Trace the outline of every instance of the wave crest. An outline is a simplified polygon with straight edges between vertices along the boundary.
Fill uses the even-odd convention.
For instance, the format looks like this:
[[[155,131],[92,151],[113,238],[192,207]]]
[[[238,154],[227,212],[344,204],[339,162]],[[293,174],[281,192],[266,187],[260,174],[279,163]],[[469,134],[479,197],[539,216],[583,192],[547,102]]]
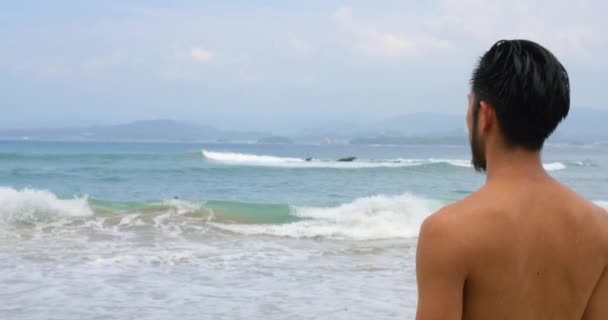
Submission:
[[[563,170],[567,168],[566,165],[560,162],[550,162],[552,163],[547,163],[543,164],[544,169],[548,171],[556,171]]]
[[[353,161],[344,161],[308,158],[308,160],[301,158],[272,156],[268,155],[261,155],[227,152],[219,152],[203,150],[201,152],[204,158],[210,161],[231,165],[272,167],[287,168],[323,168],[346,169],[381,168],[395,168],[440,165],[446,165],[454,167],[467,168],[472,168],[471,160],[461,159],[441,159],[437,158],[421,159],[409,159],[403,158],[374,160],[356,159]],[[552,162],[544,164],[544,168],[548,171],[556,171],[566,169],[566,165],[560,162]]]
[[[93,216],[93,211],[89,205],[86,197],[70,199],[60,199],[54,194],[48,191],[42,190],[26,189],[18,190],[7,187],[0,187],[0,221],[7,223],[20,222],[32,223],[32,222],[52,220],[59,217],[68,217],[89,216]]]
[[[407,194],[395,196],[388,196],[382,195],[360,198],[352,202],[334,207],[292,207],[292,215],[305,219],[297,222],[285,224],[260,224],[252,225],[211,223],[217,228],[237,233],[249,235],[268,235],[299,238],[315,238],[319,237],[339,239],[368,240],[417,237],[422,221],[433,212],[442,207],[440,202]]]
[[[301,158],[248,154],[228,152],[216,152],[205,150],[201,150],[203,157],[211,161],[232,165],[296,168],[327,168],[346,169],[369,168],[385,168],[408,167],[438,164],[444,164],[459,167],[471,167],[470,161],[457,159],[401,159],[403,158],[380,160],[370,160],[356,159],[353,161],[345,161],[316,159],[312,158],[308,160]]]

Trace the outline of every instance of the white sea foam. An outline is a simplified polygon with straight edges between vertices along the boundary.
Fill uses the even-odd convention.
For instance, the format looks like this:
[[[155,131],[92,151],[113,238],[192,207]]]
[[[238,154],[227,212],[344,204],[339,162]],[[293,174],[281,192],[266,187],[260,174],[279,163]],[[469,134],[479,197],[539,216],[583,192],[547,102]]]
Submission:
[[[109,257],[101,257],[97,256],[89,257],[91,261],[89,265],[93,267],[101,266],[102,267],[112,267],[117,265],[128,266],[140,266],[143,264],[166,265],[175,265],[187,263],[195,257],[191,251],[182,251],[176,252],[162,251],[157,253],[151,254],[140,253],[136,254],[119,254]]]
[[[431,163],[442,163],[447,164],[458,167],[465,167],[472,168],[472,164],[470,160],[454,159],[434,159],[432,158],[428,160]]]
[[[201,204],[188,201],[179,199],[169,199],[171,200],[166,200],[161,203],[174,209],[176,214],[180,215],[197,211],[201,209]]]
[[[334,160],[312,159],[308,161],[302,158],[284,157],[238,153],[226,152],[215,152],[206,150],[202,150],[202,155],[208,160],[230,165],[256,166],[294,168],[325,168],[348,169],[373,168],[389,168],[410,167],[441,164],[457,167],[468,168],[472,168],[471,160],[461,159],[442,159],[438,158],[420,159],[411,159],[403,158],[376,160],[355,159],[354,161],[346,162]],[[548,171],[556,171],[566,169],[566,165],[560,162],[552,162],[544,164],[544,168]]]
[[[303,168],[330,168],[347,169],[393,167],[403,167],[420,166],[434,164],[445,164],[460,167],[471,167],[470,160],[452,159],[401,159],[403,158],[380,160],[372,160],[356,159],[350,162],[333,160],[311,159],[308,161],[302,158],[284,157],[224,152],[215,152],[202,150],[202,155],[209,160],[221,163],[233,165],[261,166],[270,167]]]
[[[134,214],[130,214],[123,217],[121,219],[118,225],[119,227],[126,226],[141,226],[146,224],[140,219],[141,214],[137,213]]]
[[[41,190],[27,189],[18,190],[8,187],[0,187],[0,220],[6,223],[17,222],[31,222],[52,220],[61,217],[89,216],[93,215],[93,211],[89,205],[86,197],[69,199],[60,199],[54,194],[48,191]]]
[[[320,237],[342,239],[365,240],[399,238],[408,238],[417,236],[423,219],[442,206],[440,202],[406,194],[397,196],[386,196],[382,195],[360,198],[352,202],[335,207],[293,207],[292,214],[305,220],[292,223],[279,225],[266,224],[260,225],[226,224],[212,223],[215,227],[225,230],[248,235],[270,235],[299,238],[307,238]]]
[[[545,170],[550,171],[556,171],[563,170],[567,168],[566,165],[560,162],[550,162],[552,163],[547,163],[543,164]]]
[[[216,161],[239,164],[256,164],[279,163],[301,163],[306,162],[305,159],[298,158],[280,157],[264,155],[244,154],[240,153],[222,152],[217,152],[202,150],[202,153],[205,158]]]

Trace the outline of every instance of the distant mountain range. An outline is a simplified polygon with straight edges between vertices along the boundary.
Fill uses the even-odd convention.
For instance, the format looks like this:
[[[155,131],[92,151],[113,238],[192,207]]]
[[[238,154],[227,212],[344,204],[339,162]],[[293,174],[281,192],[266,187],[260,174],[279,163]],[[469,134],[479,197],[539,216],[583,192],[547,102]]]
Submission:
[[[417,113],[390,118],[369,126],[368,130],[379,132],[375,134],[360,135],[350,141],[353,143],[380,144],[441,143],[449,144],[468,143],[465,115],[447,115],[428,113]],[[572,108],[566,120],[561,123],[555,133],[550,137],[549,142],[556,143],[570,143],[574,144],[591,143],[608,143],[608,110],[588,108]]]
[[[195,125],[171,120],[144,120],[120,125],[98,126],[75,128],[12,130],[0,131],[0,139],[9,140],[67,141],[108,141],[185,142],[217,141],[228,142],[233,140],[244,141],[254,141],[264,137],[273,136],[268,132],[242,132],[221,130],[208,126]]]
[[[185,123],[171,120],[158,120],[136,121],[128,124],[71,128],[13,130],[0,131],[0,140],[74,141],[125,141],[160,142],[223,142],[290,143],[294,142],[319,143],[392,144],[432,143],[453,144],[468,143],[467,134],[464,115],[453,115],[426,113],[415,113],[390,118],[380,121],[365,124],[329,123],[320,127],[285,136],[270,132],[239,131],[225,130],[212,127]],[[550,139],[550,142],[581,143],[608,143],[608,110],[585,108],[572,108],[569,116]]]
[[[464,115],[457,115],[426,113],[415,113],[392,117],[381,121],[365,124],[341,124],[334,127],[317,128],[317,132],[309,131],[300,135],[310,140],[319,140],[323,137],[333,137],[338,140],[358,144],[418,144],[423,143],[452,144],[468,144],[468,135],[466,127],[466,120]],[[567,118],[550,138],[548,142],[557,143],[570,143],[574,144],[587,143],[608,143],[608,109],[578,108],[572,108]]]

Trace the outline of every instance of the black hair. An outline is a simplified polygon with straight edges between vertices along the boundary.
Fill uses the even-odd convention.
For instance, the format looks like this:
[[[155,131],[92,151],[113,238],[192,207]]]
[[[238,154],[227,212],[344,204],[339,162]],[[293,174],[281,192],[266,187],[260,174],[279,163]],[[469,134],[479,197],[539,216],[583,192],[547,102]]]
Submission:
[[[506,143],[509,147],[520,147],[533,151],[541,150],[545,141],[568,114],[570,105],[570,93],[569,78],[566,70],[551,52],[535,42],[524,40],[501,40],[494,44],[480,59],[473,73],[471,81],[472,91],[475,96],[474,115],[475,122],[477,121],[480,101],[485,101],[494,107],[497,119]]]

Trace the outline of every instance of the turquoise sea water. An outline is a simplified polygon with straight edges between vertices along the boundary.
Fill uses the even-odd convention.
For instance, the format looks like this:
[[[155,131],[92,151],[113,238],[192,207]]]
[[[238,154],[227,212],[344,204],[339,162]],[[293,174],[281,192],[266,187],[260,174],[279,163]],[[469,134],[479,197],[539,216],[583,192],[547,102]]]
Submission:
[[[93,319],[172,319],[178,317],[189,319],[287,318],[306,319],[412,318],[416,302],[414,260],[416,237],[421,221],[432,212],[471,193],[483,183],[484,177],[470,167],[468,146],[419,145],[415,146],[172,144],[108,143],[0,142],[0,300],[0,319]],[[606,205],[608,176],[608,147],[599,145],[587,146],[547,146],[544,157],[545,167],[553,176],[599,204]],[[348,156],[358,157],[354,162],[335,161]]]

